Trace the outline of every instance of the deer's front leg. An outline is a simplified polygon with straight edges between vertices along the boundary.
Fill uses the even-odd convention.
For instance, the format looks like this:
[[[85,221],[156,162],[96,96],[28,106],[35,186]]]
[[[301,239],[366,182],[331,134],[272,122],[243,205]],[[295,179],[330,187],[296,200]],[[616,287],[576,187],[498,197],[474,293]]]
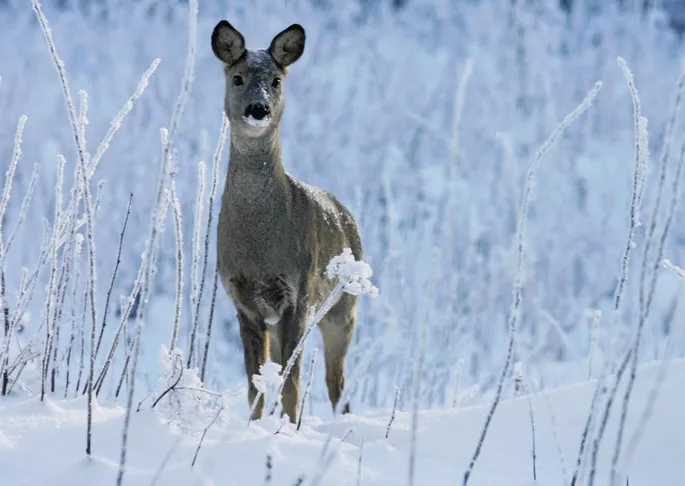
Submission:
[[[299,310],[307,306],[302,305],[298,305],[289,307],[284,314],[282,321],[283,330],[281,334],[282,346],[282,356],[285,363],[290,359],[304,332],[305,320],[305,313]],[[292,369],[284,384],[283,394],[282,398],[283,412],[288,414],[289,418],[292,423],[296,423],[300,392],[300,379],[302,363],[302,353],[299,354]]]
[[[240,333],[243,344],[244,354],[245,369],[248,381],[248,394],[249,406],[252,406],[258,394],[257,390],[252,381],[252,376],[260,373],[260,366],[266,362],[268,354],[268,338],[263,321],[251,319],[242,312],[238,311],[238,316],[240,327]],[[261,396],[252,414],[252,419],[256,420],[260,419],[263,411],[265,397]]]

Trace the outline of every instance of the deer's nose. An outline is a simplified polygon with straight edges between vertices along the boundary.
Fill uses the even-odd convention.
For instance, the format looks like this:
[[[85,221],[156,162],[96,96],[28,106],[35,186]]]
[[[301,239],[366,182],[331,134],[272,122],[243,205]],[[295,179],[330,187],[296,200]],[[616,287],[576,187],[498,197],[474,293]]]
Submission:
[[[245,117],[251,117],[257,120],[262,120],[270,114],[270,109],[266,104],[262,103],[257,103],[248,105],[245,111]]]

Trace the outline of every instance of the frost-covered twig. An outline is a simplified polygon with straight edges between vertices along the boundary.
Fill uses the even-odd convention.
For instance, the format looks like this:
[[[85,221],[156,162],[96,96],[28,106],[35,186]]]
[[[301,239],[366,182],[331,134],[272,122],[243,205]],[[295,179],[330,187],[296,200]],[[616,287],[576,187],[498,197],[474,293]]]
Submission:
[[[226,115],[222,112],[222,123],[219,137],[213,158],[212,183],[209,196],[207,225],[205,230],[204,249],[202,267],[201,273],[199,277],[199,287],[197,291],[195,314],[195,319],[199,320],[200,307],[204,290],[204,285],[208,263],[210,236],[213,219],[213,209],[218,190],[220,161],[222,157],[229,123]],[[217,274],[215,274],[212,301],[210,308],[210,314],[205,343],[205,348],[201,363],[202,361],[200,379],[204,380],[209,343],[213,316],[214,303],[216,294]],[[197,329],[197,324],[193,322],[193,328]]]
[[[5,245],[3,257],[0,260],[0,267],[4,267],[7,253],[8,254],[19,229],[25,220],[29,205],[32,199],[36,184],[41,168],[40,164],[35,163],[33,171],[28,186],[27,190],[22,202],[17,221],[16,221],[13,229],[9,236]]]
[[[390,419],[386,428],[385,439],[387,440],[389,436],[390,430],[395,418],[397,407],[399,397],[400,389],[399,387],[396,387],[394,401],[391,415]]]
[[[657,248],[657,255],[650,276],[646,301],[641,308],[636,334],[632,348],[631,364],[628,384],[624,394],[617,438],[612,463],[610,486],[616,482],[616,470],[620,454],[630,398],[636,377],[640,344],[643,330],[652,305],[658,274],[658,268],[663,256],[667,238],[680,198],[680,182],[685,162],[685,140],[681,148],[679,162],[674,177],[670,203],[665,224]]]
[[[625,285],[628,279],[628,275],[631,251],[635,245],[634,238],[636,230],[639,225],[639,216],[644,190],[644,186],[647,170],[648,156],[647,119],[642,116],[639,96],[635,85],[633,76],[624,59],[619,57],[617,61],[627,82],[633,104],[635,148],[635,163],[631,198],[629,231],[621,261],[621,268],[615,292],[610,326],[611,338],[616,339],[615,333],[619,314],[619,310]],[[614,350],[614,342],[609,342],[609,350],[612,357]]]
[[[44,400],[46,389],[46,383],[50,358],[54,329],[57,323],[52,320],[52,307],[54,296],[54,289],[57,269],[58,251],[58,230],[61,219],[63,178],[65,161],[64,157],[60,155],[57,158],[58,162],[57,167],[56,196],[51,249],[51,260],[50,273],[45,306],[46,332],[45,344],[41,370],[41,394],[40,401]]]
[[[662,259],[662,266],[667,269],[674,273],[677,277],[681,279],[685,279],[685,269],[680,267],[677,265],[673,264],[670,260],[666,259]]]
[[[21,146],[24,127],[27,117],[23,114],[19,120],[15,134],[13,155],[8,169],[6,173],[6,178],[0,203],[0,307],[2,310],[2,317],[4,325],[4,342],[3,351],[0,364],[0,395],[7,394],[8,376],[7,372],[2,370],[6,367],[9,351],[9,345],[11,338],[10,313],[6,287],[5,250],[2,224],[11,193],[11,187],[21,153]]]
[[[645,407],[637,422],[637,425],[627,447],[623,462],[629,464],[645,429],[654,412],[654,406],[656,402],[667,372],[673,353],[677,340],[674,336],[681,335],[685,330],[685,319],[681,319],[682,321],[676,330],[672,328],[667,338],[667,343],[664,357],[659,365],[657,376],[648,395]],[[676,303],[675,316],[685,316],[685,308],[680,306],[685,306],[685,272],[683,273],[680,292]]]
[[[114,136],[120,127],[124,119],[132,109],[136,101],[143,93],[149,82],[150,78],[160,63],[160,59],[156,58],[142,75],[134,92],[114,118],[110,124],[110,128],[99,145],[91,161],[89,173],[89,178],[93,176],[102,157],[108,148]]]
[[[171,385],[162,392],[156,400],[152,403],[151,408],[155,408],[155,407],[159,402],[165,396],[177,386],[181,379],[183,375],[184,369],[179,359],[177,359],[179,355],[176,355],[175,358],[173,368],[176,368],[176,364],[180,364],[178,377],[174,381]]]
[[[315,368],[317,353],[318,355],[318,348],[313,348],[312,354],[310,362],[310,366],[306,386],[301,400],[296,430],[299,431],[301,426],[302,420],[304,413],[304,409],[307,398],[310,391],[311,386]]]
[[[95,350],[96,358],[100,348],[107,320],[109,306],[117,275],[119,266],[121,262],[121,255],[124,236],[131,211],[133,193],[131,193],[128,200],[125,217],[119,237],[116,260],[109,287],[106,295],[101,328],[100,331]]]
[[[301,338],[287,362],[283,375],[283,381],[279,387],[276,398],[270,412],[272,415],[275,411],[287,380],[303,348],[307,338],[313,329],[321,320],[339,299],[343,292],[349,293],[353,295],[367,294],[373,297],[378,296],[378,290],[369,280],[372,275],[371,267],[363,261],[355,261],[351,249],[345,248],[342,253],[331,260],[327,267],[327,274],[330,279],[338,277],[338,282],[319,308],[311,308],[305,323],[305,330]]]
[[[201,222],[204,206],[205,172],[205,164],[202,159],[198,165],[198,184],[196,202],[195,215],[193,224],[194,226],[192,243],[191,278],[191,329],[189,342],[187,367],[191,367],[194,361],[193,357],[195,352],[195,342],[197,338],[197,330],[199,325],[200,303],[199,294],[200,280],[200,252]]]
[[[218,290],[218,276],[219,272],[218,265],[216,265],[214,275],[212,292],[210,304],[208,322],[206,336],[204,344],[205,348],[204,350],[201,368],[200,378],[204,382],[205,378],[206,368],[209,351],[210,343],[214,314],[217,290]]]
[[[363,437],[360,446],[359,456],[358,463],[358,468],[357,481],[356,486],[361,486],[362,468],[362,464],[364,445],[364,439]]]
[[[171,181],[171,193],[172,205],[174,216],[176,235],[176,269],[177,273],[176,278],[176,301],[170,348],[168,349],[172,350],[176,348],[180,325],[182,311],[183,293],[183,240],[180,202],[176,190],[175,178],[172,174]],[[192,350],[192,343],[190,345]]]
[[[649,227],[645,239],[645,246],[642,259],[639,292],[640,314],[645,313],[645,294],[648,266],[649,254],[656,229],[658,216],[665,185],[669,157],[672,144],[674,127],[685,86],[685,71],[683,71],[678,81],[675,98],[669,121],[666,130],[659,168],[659,180],[654,205],[651,212]]]
[[[579,450],[574,471],[570,484],[572,486],[576,486],[578,479],[579,481],[580,470],[585,452],[587,442],[590,437],[590,430],[594,416],[594,411],[597,406],[600,395],[600,391],[604,389],[600,384],[601,380],[598,380],[598,383],[595,389],[590,405],[583,431],[581,435]]]
[[[133,399],[135,391],[135,380],[138,361],[140,353],[140,343],[142,332],[142,320],[139,315],[136,321],[136,331],[134,339],[134,349],[132,355],[130,374],[130,385],[128,390],[127,403],[122,434],[122,442],[119,466],[116,482],[117,486],[122,485],[126,462],[128,441],[128,435],[132,413]]]
[[[83,186],[87,223],[87,234],[89,265],[89,294],[91,306],[92,327],[91,340],[91,357],[87,428],[86,452],[90,457],[91,451],[92,401],[93,374],[95,365],[94,358],[95,332],[97,320],[97,308],[95,292],[96,280],[95,251],[95,244],[93,232],[93,212],[90,194],[90,181],[87,175],[86,148],[79,131],[76,114],[68,85],[64,63],[57,54],[56,47],[47,20],[42,11],[38,0],[32,0],[32,4],[43,32],[60,79],[67,107],[68,114],[78,155],[78,161],[81,167],[81,182]]]
[[[611,329],[615,330],[618,318],[621,299],[628,276],[630,254],[634,244],[634,235],[639,223],[639,214],[644,191],[644,184],[646,176],[649,153],[648,152],[647,121],[641,114],[641,107],[638,93],[634,83],[634,78],[624,59],[619,57],[617,61],[627,82],[633,103],[635,134],[635,163],[630,212],[630,228],[623,255],[620,274],[614,298],[614,305],[612,311]],[[622,378],[634,349],[630,347],[618,367],[615,377],[615,381],[610,391],[593,445],[588,482],[588,486],[593,486],[600,445],[604,435],[614,400]],[[635,341],[638,345],[642,327],[639,322]],[[623,429],[619,427],[617,445],[622,441]],[[613,347],[610,343],[610,348],[613,354]]]
[[[222,405],[217,411],[214,417],[208,425],[204,429],[195,452],[191,465],[193,468],[195,464],[202,445],[205,437],[208,431],[217,420],[224,409]]]
[[[530,195],[531,194],[536,173],[543,157],[567,127],[588,109],[594,101],[603,83],[598,81],[579,106],[566,116],[554,132],[540,148],[537,152],[534,160],[528,171],[517,224],[516,237],[516,246],[517,262],[513,292],[513,299],[509,319],[509,337],[505,364],[499,377],[494,399],[489,410],[477,445],[472,458],[464,474],[463,486],[467,485],[474,466],[479,456],[492,419],[501,399],[502,391],[513,357],[517,325],[520,316],[523,290],[524,242]]]
[[[167,167],[175,135],[190,92],[194,76],[197,29],[198,0],[189,0],[188,24],[188,49],[185,70],[180,93],[173,110],[167,135],[163,141],[162,154],[156,196],[151,218],[150,234],[146,242],[145,252],[146,258],[150,261],[145,264],[146,272],[144,277],[138,311],[144,318],[147,304],[154,284],[153,279],[155,273],[158,241],[161,232],[157,223],[160,218],[160,213],[165,209],[160,209],[165,194],[167,175]]]

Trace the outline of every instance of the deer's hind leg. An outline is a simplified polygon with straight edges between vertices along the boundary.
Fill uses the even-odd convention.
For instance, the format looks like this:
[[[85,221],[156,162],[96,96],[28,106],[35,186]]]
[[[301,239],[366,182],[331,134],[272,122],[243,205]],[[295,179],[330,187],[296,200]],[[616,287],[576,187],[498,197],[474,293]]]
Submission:
[[[326,372],[326,381],[330,400],[334,413],[341,398],[345,384],[345,375],[344,368],[345,360],[355,327],[356,319],[356,297],[348,294],[344,294],[319,324],[323,337]],[[350,413],[349,403],[345,403],[341,409],[342,413]]]
[[[240,333],[243,344],[244,354],[245,369],[248,381],[248,396],[249,406],[252,406],[257,396],[258,392],[252,381],[252,376],[259,373],[260,366],[266,362],[269,351],[269,337],[263,320],[250,318],[244,313],[239,310],[238,317],[240,328]],[[261,418],[266,397],[262,396],[256,405],[251,418],[256,421]]]

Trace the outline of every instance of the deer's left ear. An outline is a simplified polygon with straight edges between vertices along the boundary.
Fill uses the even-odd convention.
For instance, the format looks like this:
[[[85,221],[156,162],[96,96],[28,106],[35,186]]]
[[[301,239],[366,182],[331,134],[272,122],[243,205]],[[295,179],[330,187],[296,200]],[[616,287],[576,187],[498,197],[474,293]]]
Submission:
[[[277,63],[283,67],[287,67],[295,62],[300,58],[304,51],[305,43],[305,30],[300,24],[293,24],[275,36],[268,50],[271,55]]]

